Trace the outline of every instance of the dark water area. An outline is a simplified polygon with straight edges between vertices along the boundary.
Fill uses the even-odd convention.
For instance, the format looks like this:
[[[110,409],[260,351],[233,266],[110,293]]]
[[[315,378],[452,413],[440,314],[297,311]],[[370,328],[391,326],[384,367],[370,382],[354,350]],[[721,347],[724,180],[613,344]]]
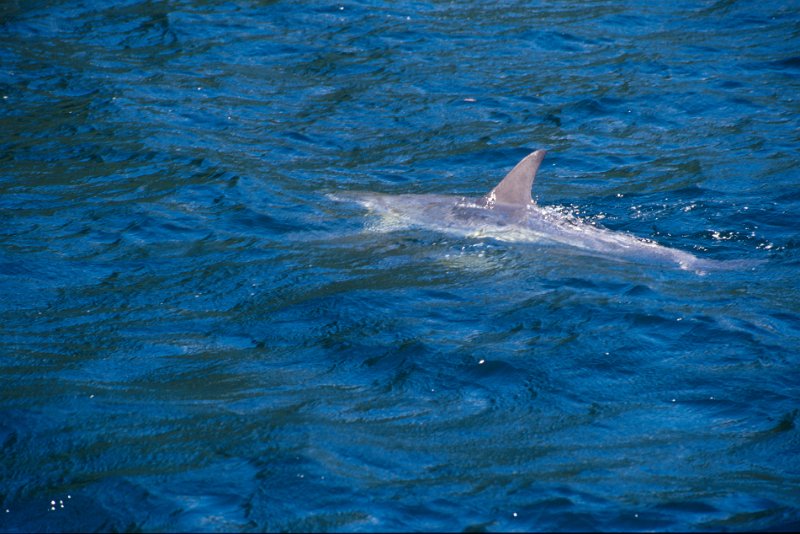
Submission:
[[[768,1],[638,2],[387,2],[23,1],[0,4],[0,532],[49,531],[797,530],[800,524],[800,4]],[[750,260],[757,266],[702,274],[546,246],[447,235],[426,228],[387,228],[358,205],[331,200],[333,195],[357,191],[482,195],[520,159],[537,147],[549,150],[533,190],[540,204],[710,260]]]

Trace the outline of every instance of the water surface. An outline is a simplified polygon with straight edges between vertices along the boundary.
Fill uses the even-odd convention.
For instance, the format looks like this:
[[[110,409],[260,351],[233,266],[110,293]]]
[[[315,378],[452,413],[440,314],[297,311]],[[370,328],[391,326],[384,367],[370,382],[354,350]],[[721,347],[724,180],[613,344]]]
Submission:
[[[793,2],[495,2],[202,2],[56,0],[2,3],[0,21],[0,531],[747,530],[800,528],[800,271],[800,15]],[[448,236],[421,229],[386,230],[358,206],[329,200],[342,191],[483,195],[521,158],[536,147],[549,150],[533,191],[538,203],[711,260],[758,260],[758,268],[699,274],[580,254],[569,249]]]

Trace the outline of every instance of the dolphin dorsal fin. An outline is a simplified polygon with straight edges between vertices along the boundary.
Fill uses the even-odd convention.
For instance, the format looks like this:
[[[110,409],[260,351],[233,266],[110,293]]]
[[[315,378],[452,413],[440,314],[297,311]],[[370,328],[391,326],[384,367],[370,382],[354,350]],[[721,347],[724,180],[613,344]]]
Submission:
[[[526,206],[532,202],[531,189],[538,169],[546,153],[542,148],[530,154],[520,161],[503,179],[486,197],[487,203]]]

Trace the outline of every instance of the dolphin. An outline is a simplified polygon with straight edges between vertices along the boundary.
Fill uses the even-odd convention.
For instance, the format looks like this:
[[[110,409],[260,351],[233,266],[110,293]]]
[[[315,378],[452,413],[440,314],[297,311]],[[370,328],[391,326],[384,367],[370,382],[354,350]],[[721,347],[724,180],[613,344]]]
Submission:
[[[733,260],[723,261],[699,258],[688,252],[663,246],[651,240],[643,239],[628,233],[616,232],[585,222],[556,208],[538,205],[532,198],[531,191],[539,167],[546,154],[546,150],[538,149],[522,159],[488,194],[478,198],[429,194],[408,194],[392,195],[376,193],[353,193],[351,198],[371,212],[379,214],[394,227],[420,227],[451,235],[493,239],[503,241],[565,245],[590,254],[648,264],[669,265],[703,274],[710,270],[733,269],[751,265],[747,260]]]

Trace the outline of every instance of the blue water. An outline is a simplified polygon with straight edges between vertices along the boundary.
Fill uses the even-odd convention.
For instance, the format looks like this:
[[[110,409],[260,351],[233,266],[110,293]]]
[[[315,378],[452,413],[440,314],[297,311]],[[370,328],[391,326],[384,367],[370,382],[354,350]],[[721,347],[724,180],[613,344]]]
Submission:
[[[327,2],[17,1],[0,3],[0,532],[28,531],[791,530],[800,524],[800,5],[781,1]],[[564,248],[448,236],[420,228],[387,230],[359,206],[330,200],[343,191],[483,195],[520,159],[536,147],[549,150],[533,190],[536,200],[592,222],[714,260],[753,260],[753,267],[706,274],[587,255]]]

